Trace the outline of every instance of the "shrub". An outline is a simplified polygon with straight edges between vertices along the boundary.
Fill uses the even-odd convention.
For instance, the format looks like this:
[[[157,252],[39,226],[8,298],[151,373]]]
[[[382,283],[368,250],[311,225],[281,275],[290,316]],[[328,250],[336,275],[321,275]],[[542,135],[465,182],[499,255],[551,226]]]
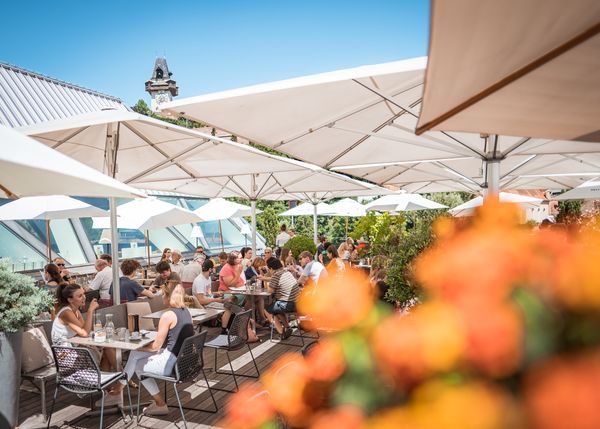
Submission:
[[[35,286],[34,279],[28,276],[12,272],[9,268],[10,262],[6,259],[0,259],[0,332],[13,333],[24,327],[35,320],[40,313],[49,309],[53,300],[49,293],[42,289]]]
[[[316,251],[316,246],[312,239],[308,237],[298,235],[290,239],[283,247],[290,249],[296,259],[303,251],[308,251],[313,255]]]

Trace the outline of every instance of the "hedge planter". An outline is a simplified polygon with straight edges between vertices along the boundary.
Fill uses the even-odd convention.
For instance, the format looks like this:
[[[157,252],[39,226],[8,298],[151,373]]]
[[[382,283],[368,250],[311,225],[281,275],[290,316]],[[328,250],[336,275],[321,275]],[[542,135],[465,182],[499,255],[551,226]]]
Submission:
[[[12,428],[17,427],[19,406],[19,394],[21,367],[22,328],[15,333],[8,333],[0,332],[0,372],[2,380],[0,384],[0,428]]]

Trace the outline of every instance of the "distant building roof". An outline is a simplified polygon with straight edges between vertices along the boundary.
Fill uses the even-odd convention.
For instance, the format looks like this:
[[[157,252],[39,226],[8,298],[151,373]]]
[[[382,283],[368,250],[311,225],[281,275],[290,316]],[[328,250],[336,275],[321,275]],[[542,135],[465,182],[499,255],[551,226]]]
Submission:
[[[120,99],[33,72],[14,66],[0,62],[0,124],[12,127],[18,127],[100,110],[107,108],[128,109]]]

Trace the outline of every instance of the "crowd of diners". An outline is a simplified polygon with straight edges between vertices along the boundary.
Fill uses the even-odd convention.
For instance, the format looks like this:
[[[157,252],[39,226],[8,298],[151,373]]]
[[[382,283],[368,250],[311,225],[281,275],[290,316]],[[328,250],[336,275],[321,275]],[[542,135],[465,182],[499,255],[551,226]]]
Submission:
[[[296,301],[303,287],[309,283],[317,285],[324,277],[338,274],[347,269],[350,261],[357,259],[357,248],[350,238],[338,246],[328,243],[324,236],[320,236],[315,255],[305,250],[296,256],[285,245],[292,236],[283,224],[276,240],[275,252],[271,247],[265,248],[262,255],[254,255],[251,248],[243,247],[240,251],[222,252],[218,255],[218,265],[206,255],[202,246],[198,246],[191,261],[185,265],[180,250],[165,248],[155,268],[156,276],[150,286],[143,286],[139,281],[142,268],[139,262],[133,259],[122,260],[120,264],[120,300],[124,302],[160,295],[169,309],[160,317],[156,339],[149,345],[131,354],[124,369],[130,382],[134,373],[151,372],[162,375],[170,374],[183,339],[193,334],[191,315],[185,308],[191,305],[201,307],[215,303],[223,304],[224,312],[221,319],[221,334],[227,333],[235,314],[251,307],[256,309],[256,316],[252,319],[255,326],[273,326],[283,340],[292,334],[287,315],[296,313]],[[82,286],[77,284],[66,267],[65,260],[59,257],[45,267],[43,287],[55,296],[55,307],[53,315],[52,340],[54,344],[67,344],[72,336],[88,336],[93,329],[93,319],[96,309],[113,305],[113,267],[111,255],[102,254],[95,263],[96,274],[88,285]],[[143,385],[155,400],[144,412],[150,415],[162,415],[169,412],[153,379],[145,379]],[[374,268],[370,274],[375,298],[382,300],[387,290],[385,269]],[[102,370],[108,371],[116,369],[116,355],[114,349],[105,348],[93,351]],[[252,285],[267,293],[253,295],[240,293],[244,285]],[[81,311],[86,302],[86,292],[97,290],[100,298],[89,301],[85,315]],[[125,380],[110,392],[109,401],[116,401],[124,385]]]

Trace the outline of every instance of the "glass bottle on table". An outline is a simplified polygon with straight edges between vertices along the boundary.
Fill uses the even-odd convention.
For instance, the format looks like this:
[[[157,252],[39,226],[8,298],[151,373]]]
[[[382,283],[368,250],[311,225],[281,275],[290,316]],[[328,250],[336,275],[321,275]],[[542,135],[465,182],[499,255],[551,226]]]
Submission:
[[[113,320],[113,314],[106,314],[106,322],[105,327],[106,337],[106,341],[109,342],[113,341],[114,337],[115,328],[112,318]]]

